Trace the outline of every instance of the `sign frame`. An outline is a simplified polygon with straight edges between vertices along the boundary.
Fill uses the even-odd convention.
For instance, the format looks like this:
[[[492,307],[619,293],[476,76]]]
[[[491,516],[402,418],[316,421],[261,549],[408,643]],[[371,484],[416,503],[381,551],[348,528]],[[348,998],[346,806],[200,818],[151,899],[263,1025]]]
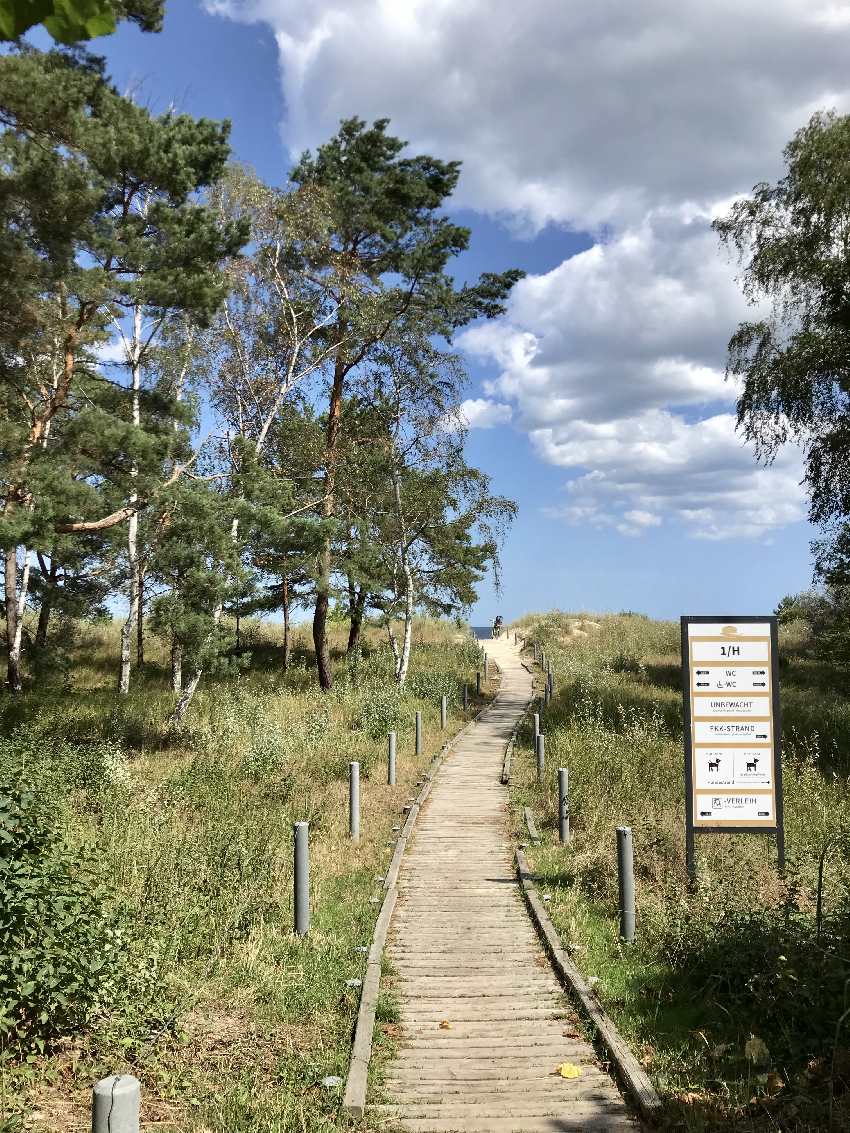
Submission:
[[[680,621],[685,763],[686,819],[686,859],[688,876],[692,882],[696,876],[695,834],[768,834],[775,837],[779,872],[783,873],[785,866],[785,846],[781,756],[781,724],[778,671],[778,620],[776,616],[737,615],[731,616],[709,615],[682,615]],[[775,811],[773,824],[743,825],[728,825],[694,824],[695,785],[694,776],[694,751],[691,706],[692,693],[689,626],[704,624],[745,625],[749,623],[767,624],[769,628],[770,656],[770,687],[772,768]]]

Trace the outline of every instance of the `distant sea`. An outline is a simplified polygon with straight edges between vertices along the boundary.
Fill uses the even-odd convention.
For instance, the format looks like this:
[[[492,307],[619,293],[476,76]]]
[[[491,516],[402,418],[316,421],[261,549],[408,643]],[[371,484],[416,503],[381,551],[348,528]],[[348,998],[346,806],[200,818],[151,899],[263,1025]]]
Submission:
[[[492,638],[492,626],[488,625],[489,626],[474,626],[470,627],[477,640],[488,640]]]

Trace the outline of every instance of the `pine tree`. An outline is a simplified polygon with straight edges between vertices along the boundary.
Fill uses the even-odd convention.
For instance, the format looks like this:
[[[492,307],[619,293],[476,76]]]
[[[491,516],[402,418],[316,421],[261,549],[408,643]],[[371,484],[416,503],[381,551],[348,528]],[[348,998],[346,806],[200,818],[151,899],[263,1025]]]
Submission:
[[[11,236],[0,256],[9,271],[12,302],[0,303],[0,368],[8,414],[4,438],[3,495],[0,543],[5,549],[7,636],[12,647],[15,615],[25,595],[17,583],[17,547],[47,549],[54,534],[100,531],[130,520],[162,489],[162,469],[167,462],[178,477],[170,408],[142,390],[141,369],[151,337],[133,336],[131,399],[125,398],[106,378],[93,375],[90,350],[127,311],[155,333],[171,318],[188,311],[202,321],[209,318],[225,294],[219,265],[243,243],[244,225],[224,223],[194,196],[221,176],[226,161],[228,125],[171,114],[156,117],[119,95],[103,74],[102,62],[82,53],[40,52],[24,47],[0,58],[0,158],[0,208]],[[80,485],[98,477],[98,491],[79,490],[70,501],[45,489],[61,479],[52,464],[56,433],[73,433]],[[78,399],[80,381],[99,382],[96,399]],[[9,685],[20,688],[20,675],[10,647]],[[49,363],[55,376],[49,383],[42,376]]]
[[[312,155],[306,152],[290,176],[299,189],[323,193],[330,204],[332,220],[328,241],[301,249],[302,263],[312,279],[323,279],[336,304],[336,312],[323,337],[332,353],[328,378],[328,406],[323,467],[324,497],[321,509],[324,520],[333,521],[337,510],[337,486],[343,405],[351,376],[387,336],[407,320],[428,320],[432,333],[449,340],[455,331],[477,317],[492,317],[502,312],[505,298],[522,272],[485,273],[475,285],[458,289],[445,270],[451,258],[467,248],[470,230],[452,223],[442,212],[457,183],[461,165],[423,155],[403,157],[404,142],[387,134],[388,120],[378,120],[370,127],[359,118],[344,120],[337,135]],[[330,521],[319,564],[313,634],[320,686],[327,691],[332,685],[327,629],[335,566],[332,527]]]

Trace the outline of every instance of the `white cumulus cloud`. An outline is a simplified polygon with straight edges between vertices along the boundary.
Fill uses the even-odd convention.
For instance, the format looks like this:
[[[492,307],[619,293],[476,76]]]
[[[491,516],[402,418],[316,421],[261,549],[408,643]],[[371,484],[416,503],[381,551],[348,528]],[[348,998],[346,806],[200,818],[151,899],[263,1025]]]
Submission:
[[[512,415],[511,406],[505,403],[500,403],[481,398],[465,400],[460,407],[460,414],[467,426],[471,428],[488,428],[510,422]]]
[[[564,468],[568,488],[559,512],[568,522],[600,524],[633,536],[673,521],[698,538],[761,537],[805,515],[799,453],[785,451],[771,468],[758,467],[734,430],[735,387],[724,379],[725,343],[747,311],[709,222],[742,193],[781,174],[783,146],[815,109],[850,109],[850,18],[834,0],[698,0],[672,7],[667,0],[562,0],[298,0],[207,0],[207,7],[233,19],[266,22],[277,38],[286,111],[283,136],[292,156],[332,136],[343,116],[390,117],[393,132],[409,140],[413,149],[464,162],[456,202],[532,234],[550,222],[592,234],[595,245],[544,274],[528,277],[515,290],[505,317],[468,329],[460,344],[492,374],[463,410],[470,425],[484,427],[509,421],[527,432],[540,459]]]

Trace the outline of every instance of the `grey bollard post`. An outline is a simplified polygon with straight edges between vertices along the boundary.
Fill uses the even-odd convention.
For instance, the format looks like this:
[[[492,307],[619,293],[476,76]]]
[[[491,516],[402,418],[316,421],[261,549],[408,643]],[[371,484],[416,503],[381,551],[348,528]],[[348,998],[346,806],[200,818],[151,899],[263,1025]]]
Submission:
[[[349,763],[349,831],[351,840],[358,841],[360,836],[360,763],[355,761]]]
[[[297,936],[306,936],[309,931],[310,923],[309,864],[309,823],[297,821],[294,825],[294,929]]]
[[[536,744],[537,738],[540,733],[540,715],[537,711],[533,715],[533,725],[534,729],[533,733],[534,739],[535,749],[536,751]]]
[[[395,786],[396,782],[396,732],[391,730],[388,734],[388,785]]]
[[[536,746],[537,778],[538,783],[542,783],[545,765],[545,738],[543,734],[539,733],[536,739]]]
[[[97,1082],[92,1090],[92,1133],[139,1133],[141,1089],[137,1078],[129,1074],[109,1076]]]
[[[481,674],[480,670],[476,672],[476,695],[480,697],[481,691]]]
[[[415,716],[415,754],[419,757],[422,753],[422,714],[420,710],[417,710]]]
[[[463,708],[465,714],[468,709],[468,685],[464,682],[463,691]]]
[[[440,715],[441,725],[441,729],[445,731],[447,724],[447,698],[444,694],[441,698]]]
[[[561,844],[567,843],[570,837],[569,824],[569,784],[567,768],[559,768],[558,773],[559,803],[559,835]]]
[[[618,827],[616,831],[617,837],[620,920],[620,937],[627,942],[633,942],[635,935],[635,899],[632,831],[630,827]]]

